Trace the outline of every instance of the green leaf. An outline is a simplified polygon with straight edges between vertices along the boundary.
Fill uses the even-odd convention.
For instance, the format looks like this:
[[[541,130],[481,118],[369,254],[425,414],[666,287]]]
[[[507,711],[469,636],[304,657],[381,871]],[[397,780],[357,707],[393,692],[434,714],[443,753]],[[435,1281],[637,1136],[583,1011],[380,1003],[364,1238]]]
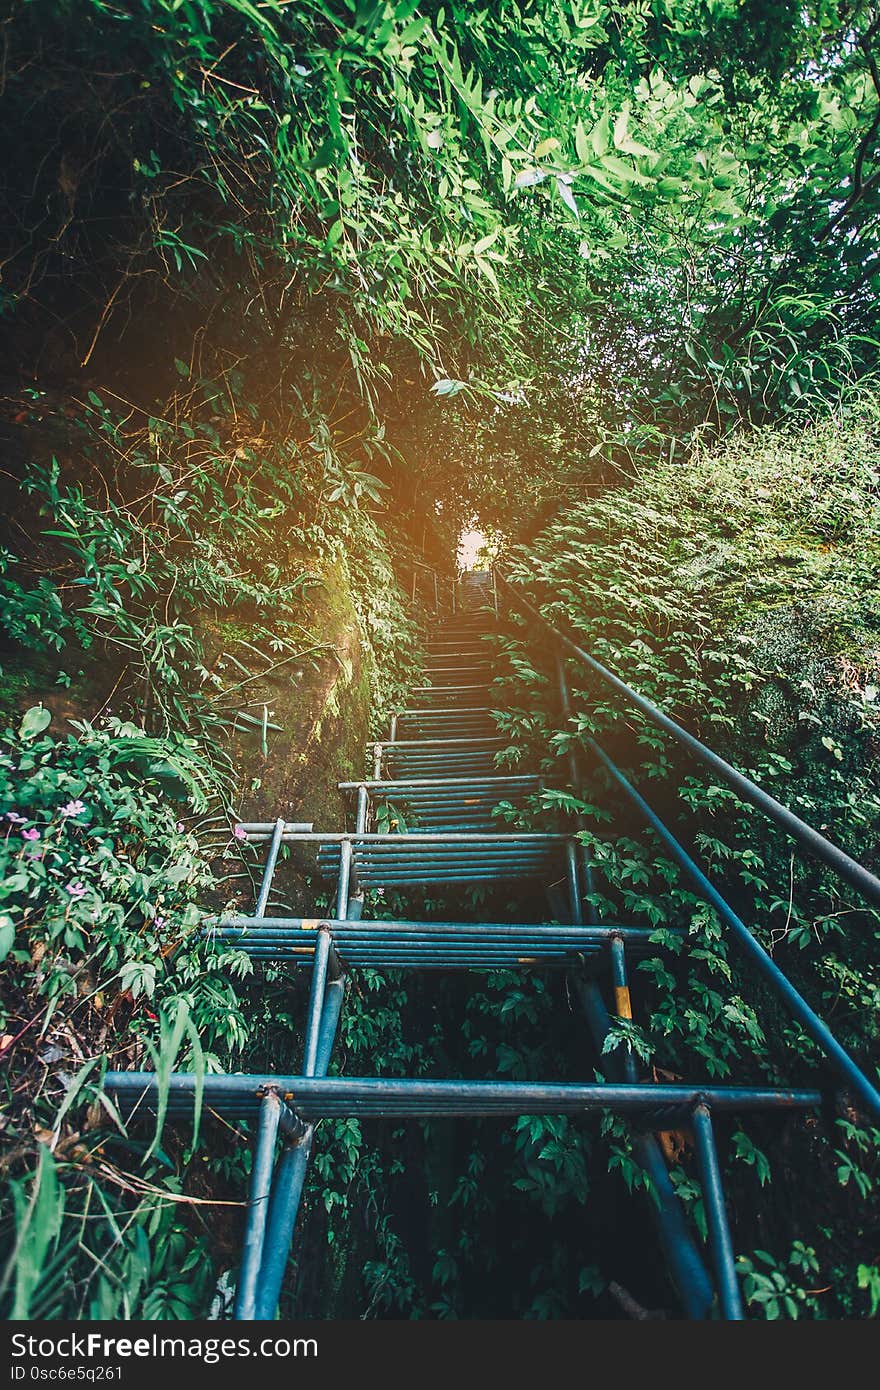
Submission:
[[[13,946],[15,937],[15,927],[12,919],[7,913],[0,915],[0,961],[4,960],[8,955]]]
[[[27,741],[42,733],[51,724],[52,712],[41,705],[37,705],[29,708],[24,715],[19,726],[19,735],[22,740]]]
[[[565,175],[559,175],[556,180],[557,191],[560,198],[565,205],[573,214],[576,218],[580,218],[580,210],[570,186],[571,182],[571,176]]]

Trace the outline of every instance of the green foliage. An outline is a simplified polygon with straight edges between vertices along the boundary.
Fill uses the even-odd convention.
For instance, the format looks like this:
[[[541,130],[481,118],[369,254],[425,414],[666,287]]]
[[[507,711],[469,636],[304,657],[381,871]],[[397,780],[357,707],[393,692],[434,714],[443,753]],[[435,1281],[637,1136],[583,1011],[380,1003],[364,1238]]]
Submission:
[[[0,1227],[8,1261],[0,1283],[11,1295],[8,1315],[14,1318],[60,1316],[74,1311],[88,1317],[187,1317],[201,1312],[211,1277],[205,1243],[176,1214],[182,1186],[155,1140],[137,1179],[124,1175],[127,1164],[140,1159],[143,1146],[128,1138],[112,1107],[93,1103],[105,1059],[151,1054],[162,1072],[178,1051],[183,1062],[216,1060],[241,1048],[249,1032],[232,977],[242,958],[208,955],[199,943],[200,912],[196,902],[214,882],[195,835],[178,817],[191,818],[216,777],[209,763],[184,738],[147,738],[133,726],[111,718],[100,731],[82,723],[75,735],[54,739],[43,708],[34,707],[0,739],[0,806],[2,810],[2,947],[9,973],[3,1001],[4,1115],[13,1202]],[[176,800],[168,800],[169,768],[177,781]]]
[[[815,1250],[801,1241],[794,1241],[787,1263],[780,1263],[767,1251],[755,1250],[753,1260],[741,1257],[738,1263],[738,1272],[742,1279],[744,1293],[749,1306],[756,1306],[768,1321],[783,1318],[797,1319],[805,1312],[815,1317],[819,1314],[820,1306],[814,1292],[803,1286],[803,1281],[811,1282],[820,1269]]]
[[[11,1184],[15,1215],[12,1250],[0,1281],[0,1292],[12,1287],[12,1303],[7,1316],[14,1320],[61,1317],[72,1308],[88,1319],[187,1319],[198,1315],[210,1290],[212,1263],[205,1238],[193,1236],[178,1216],[179,1184],[164,1174],[154,1192],[138,1201],[122,1203],[83,1164],[84,1149],[73,1162],[58,1162],[44,1143],[29,1188],[17,1178]]]
[[[879,811],[876,698],[880,556],[876,491],[876,398],[862,393],[804,427],[741,433],[719,449],[693,451],[686,464],[660,460],[634,483],[563,509],[527,551],[513,556],[513,574],[551,620],[576,637],[593,655],[867,863],[875,855]],[[605,918],[653,925],[664,950],[637,967],[647,1026],[643,1055],[667,1075],[724,1079],[751,1074],[775,1082],[814,1075],[817,1051],[732,950],[716,918],[617,798],[583,742],[591,734],[630,772],[651,804],[671,823],[778,962],[872,1074],[876,1043],[878,920],[831,875],[792,847],[726,787],[694,767],[679,749],[575,662],[570,665],[575,714],[561,729],[544,680],[536,681],[526,662],[513,659],[503,687],[513,706],[505,720],[515,756],[530,746],[547,766],[580,745],[588,778],[583,802],[544,793],[546,808],[581,811],[597,879],[596,902]],[[769,1316],[829,1316],[829,1293],[848,1309],[854,1256],[869,1256],[875,1181],[873,1129],[850,1110],[835,1135],[803,1134],[812,1171],[809,1208],[798,1201],[760,1242],[774,1252],[825,1215],[837,1211],[836,1235],[812,1235],[823,1276],[820,1302],[766,1251],[743,1265],[747,1296]],[[751,1126],[733,1136],[735,1157],[771,1192],[781,1180],[782,1154]],[[689,934],[678,958],[664,929],[675,926]],[[834,1171],[849,1197],[834,1194]],[[516,625],[507,646],[518,651]]]

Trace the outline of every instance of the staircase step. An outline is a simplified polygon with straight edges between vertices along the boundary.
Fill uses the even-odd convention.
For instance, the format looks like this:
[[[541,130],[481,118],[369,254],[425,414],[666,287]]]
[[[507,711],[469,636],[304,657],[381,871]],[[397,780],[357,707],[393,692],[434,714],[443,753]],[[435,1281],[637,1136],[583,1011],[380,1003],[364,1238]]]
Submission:
[[[573,841],[571,836],[514,832],[503,834],[455,832],[418,831],[404,834],[352,836],[352,867],[362,887],[393,886],[465,882],[539,876],[559,862],[562,849]],[[317,862],[319,871],[326,876],[335,876],[338,871],[341,851],[339,843],[323,843],[319,848]]]
[[[423,664],[427,666],[440,665],[446,665],[450,666],[478,664],[487,666],[491,665],[488,654],[484,648],[475,647],[468,650],[463,650],[457,647],[451,650],[444,648],[437,650],[429,647],[426,654],[427,658]]]
[[[434,709],[454,707],[467,707],[477,705],[489,706],[491,693],[489,683],[482,685],[466,687],[440,686],[422,687],[410,692],[410,708],[429,711]]]
[[[504,802],[518,806],[546,784],[545,779],[533,774],[514,776],[489,776],[413,778],[365,781],[360,783],[338,783],[339,790],[350,793],[363,787],[374,802],[385,802],[406,810],[407,831],[419,834],[421,827],[453,830],[470,826],[499,831],[504,829],[504,823],[491,814],[494,808]],[[415,817],[416,825],[410,823],[410,816]]]
[[[222,950],[242,950],[252,958],[287,961],[292,965],[312,966],[318,930],[327,929],[340,959],[346,966],[428,969],[491,969],[533,967],[569,968],[580,958],[607,956],[612,939],[624,940],[632,956],[654,950],[652,929],[630,927],[535,924],[393,921],[320,921],[308,918],[258,917],[225,917],[205,931],[206,938]]]
[[[490,654],[486,639],[490,634],[473,638],[467,638],[462,635],[436,639],[429,641],[425,644],[425,651],[430,655],[446,655],[455,652],[471,655],[479,655],[486,656]]]
[[[455,737],[384,741],[378,740],[369,747],[374,760],[378,751],[385,766],[396,773],[405,771],[410,777],[447,771],[450,775],[492,771],[495,765],[495,754],[504,746],[505,740],[497,736]]]
[[[534,773],[526,774],[503,774],[481,778],[439,777],[427,780],[423,779],[365,779],[360,781],[342,782],[337,783],[338,790],[355,791],[362,786],[369,790],[380,791],[409,788],[430,790],[435,788],[456,787],[486,788],[493,789],[497,786],[499,790],[528,785],[537,789],[543,784],[552,785],[551,780]]]
[[[497,725],[490,715],[466,715],[445,714],[423,719],[399,716],[396,732],[398,738],[429,736],[433,738],[444,738],[492,736],[497,733]]]

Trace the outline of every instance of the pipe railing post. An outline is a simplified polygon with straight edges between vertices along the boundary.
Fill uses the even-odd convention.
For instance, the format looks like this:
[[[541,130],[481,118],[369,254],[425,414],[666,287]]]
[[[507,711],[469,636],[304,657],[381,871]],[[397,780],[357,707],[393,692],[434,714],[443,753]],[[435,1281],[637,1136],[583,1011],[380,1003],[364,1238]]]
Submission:
[[[255,909],[255,916],[260,917],[265,915],[269,899],[271,887],[286,824],[284,818],[278,818],[274,826]]]
[[[330,925],[322,922],[318,930],[313,960],[312,979],[307,1018],[305,1050],[303,1071],[306,1076],[314,1076],[319,1040],[319,1029],[324,1006],[325,990],[327,979],[328,964],[332,942]]]
[[[281,1113],[281,1101],[276,1091],[268,1090],[263,1097],[260,1108],[250,1187],[243,1252],[236,1294],[235,1317],[239,1320],[249,1320],[255,1316],[255,1306],[262,1260],[274,1161],[274,1154]]]
[[[618,1019],[632,1021],[633,1017],[626,962],[624,939],[618,935],[613,935],[609,942],[612,982],[615,1005],[615,1013]],[[622,1060],[622,1069],[626,1080],[637,1082],[637,1064],[631,1048],[628,1043],[621,1046]]]
[[[709,1107],[701,1102],[693,1110],[692,1121],[711,1251],[715,1268],[722,1316],[726,1320],[742,1320],[744,1315],[737,1275],[718,1159]]]
[[[580,880],[578,869],[578,858],[574,840],[567,840],[565,847],[566,872],[571,912],[572,922],[578,925],[583,924],[584,919]]]
[[[583,878],[582,912],[584,896],[587,902],[586,919],[591,925],[599,920],[592,900],[595,890],[595,885],[592,862],[589,850],[583,842],[579,842],[577,851],[579,872]],[[570,691],[564,659],[561,649],[557,645],[554,651],[556,675],[562,716],[566,723],[571,720],[572,710]],[[583,780],[575,747],[570,743],[567,754],[568,773],[571,790],[575,796],[582,799],[583,789]]]
[[[272,1190],[265,1242],[265,1253],[260,1272],[258,1295],[251,1318],[272,1319],[277,1307],[300,1203],[314,1135],[314,1124],[309,1124],[301,1138],[285,1146],[280,1157]]]
[[[634,1154],[650,1181],[651,1211],[673,1283],[688,1319],[701,1320],[709,1317],[714,1297],[712,1284],[696,1242],[689,1228],[681,1201],[672,1183],[659,1143],[653,1134],[640,1132],[634,1122],[630,1124]],[[574,985],[587,1019],[597,1054],[602,1058],[602,1048],[610,1028],[610,1018],[597,983],[575,974]],[[602,1059],[612,1077],[618,1077],[620,1070],[620,1058],[612,1052]]]
[[[337,892],[335,908],[335,921],[346,921],[347,915],[352,867],[352,839],[346,835],[340,841],[340,858],[337,885]]]
[[[273,1184],[264,1246],[265,1252],[260,1270],[259,1287],[254,1316],[263,1319],[272,1318],[276,1310],[293,1237],[306,1174],[313,1144],[315,1125],[311,1123],[283,1149]],[[327,983],[320,1023],[314,1069],[314,1074],[319,1077],[326,1075],[343,1003],[345,987],[344,976]]]
[[[347,920],[360,920],[363,913],[365,897],[364,890],[355,871],[353,875],[353,889],[349,894],[346,914]],[[368,788],[362,784],[358,789],[357,796],[356,823],[356,834],[362,834],[366,832],[368,812]]]

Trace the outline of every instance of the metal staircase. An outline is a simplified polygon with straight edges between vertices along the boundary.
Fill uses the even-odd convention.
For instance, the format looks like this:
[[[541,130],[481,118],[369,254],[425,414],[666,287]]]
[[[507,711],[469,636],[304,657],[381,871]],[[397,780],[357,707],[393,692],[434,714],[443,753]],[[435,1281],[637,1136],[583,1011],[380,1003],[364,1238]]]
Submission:
[[[427,649],[423,681],[391,723],[388,737],[368,747],[369,777],[339,785],[352,801],[353,829],[327,833],[284,820],[242,826],[249,840],[268,848],[254,915],[223,918],[210,930],[219,947],[243,949],[257,961],[284,961],[312,972],[302,1069],[299,1075],[171,1073],[167,1095],[168,1115],[191,1116],[196,1100],[225,1117],[252,1122],[255,1144],[245,1237],[234,1312],[238,1319],[275,1317],[317,1121],[326,1117],[423,1117],[615,1112],[629,1121],[636,1156],[650,1178],[652,1216],[683,1311],[690,1318],[743,1316],[712,1125],[716,1110],[815,1108],[823,1102],[819,1089],[657,1084],[640,1080],[636,1058],[622,1046],[600,1058],[605,1084],[330,1077],[328,1071],[348,974],[363,967],[423,970],[567,969],[599,1053],[614,1015],[631,1018],[627,963],[646,950],[657,951],[650,928],[628,923],[597,924],[590,910],[591,867],[574,824],[568,833],[525,833],[492,815],[500,801],[516,806],[545,783],[539,772],[505,775],[496,768],[499,739],[488,699],[493,667],[485,637],[495,626],[498,599],[494,576],[470,572],[461,578],[453,612],[439,619]],[[556,886],[554,922],[369,920],[364,914],[371,895],[381,888],[417,898],[425,885],[455,888],[520,880]],[[315,846],[319,872],[336,882],[333,917],[309,919],[266,915],[281,845]],[[655,1131],[690,1126],[701,1176],[713,1279],[673,1188]],[[629,795],[747,950],[781,975],[752,935],[597,744],[596,757]],[[880,1113],[878,1092],[783,976],[785,1002],[875,1117]],[[104,1086],[127,1116],[156,1108],[159,1082],[155,1072],[110,1072]],[[561,711],[570,710],[563,653],[571,641],[558,633]],[[373,830],[379,808],[396,812],[398,832]],[[579,769],[572,759],[568,781],[577,789]]]

